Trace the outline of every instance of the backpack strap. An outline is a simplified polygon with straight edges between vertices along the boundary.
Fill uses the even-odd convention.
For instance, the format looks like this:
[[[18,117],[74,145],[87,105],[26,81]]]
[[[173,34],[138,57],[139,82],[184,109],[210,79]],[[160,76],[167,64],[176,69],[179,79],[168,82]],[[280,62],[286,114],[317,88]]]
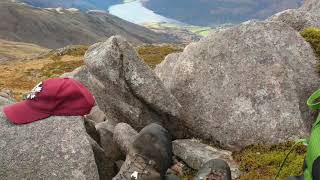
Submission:
[[[320,109],[320,100],[318,103],[317,100],[319,97],[320,99],[320,89],[318,90],[311,95],[307,101],[307,104],[311,109],[316,110]]]

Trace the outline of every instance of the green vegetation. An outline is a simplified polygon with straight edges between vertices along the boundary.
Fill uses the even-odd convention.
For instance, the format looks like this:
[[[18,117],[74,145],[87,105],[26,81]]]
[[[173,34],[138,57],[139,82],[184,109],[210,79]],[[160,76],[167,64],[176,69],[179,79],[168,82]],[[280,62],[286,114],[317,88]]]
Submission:
[[[306,41],[310,43],[313,48],[315,53],[319,60],[320,58],[320,28],[308,28],[301,32],[301,34],[305,39]],[[318,70],[320,73],[320,64],[318,64]]]
[[[168,23],[161,22],[159,23],[150,23],[143,25],[146,27],[150,29],[160,30],[164,30],[168,29],[175,30],[185,29],[189,31],[199,35],[204,36],[204,37],[208,35],[208,34],[212,28],[208,27],[194,26],[190,25],[184,26],[178,25],[180,24]]]
[[[182,51],[182,48],[180,47],[175,46],[171,45],[156,46],[154,45],[145,45],[147,46],[142,46],[138,48],[138,53],[139,55],[145,62],[147,64],[153,69],[157,66],[156,65],[162,62],[168,54],[169,54]]]
[[[212,28],[208,27],[193,26],[189,26],[187,29],[192,32],[200,35],[205,37],[208,36],[208,35]]]
[[[240,180],[272,180],[276,175],[283,160],[289,151],[293,144],[294,143],[289,142],[278,145],[267,146],[265,145],[256,145],[250,146],[241,151],[233,154],[236,161],[240,162],[240,170],[245,173],[241,176]],[[306,151],[306,147],[302,145],[296,147],[294,151],[290,154],[286,163],[281,172],[279,179],[284,179],[289,176],[296,176],[302,174],[302,168]]]

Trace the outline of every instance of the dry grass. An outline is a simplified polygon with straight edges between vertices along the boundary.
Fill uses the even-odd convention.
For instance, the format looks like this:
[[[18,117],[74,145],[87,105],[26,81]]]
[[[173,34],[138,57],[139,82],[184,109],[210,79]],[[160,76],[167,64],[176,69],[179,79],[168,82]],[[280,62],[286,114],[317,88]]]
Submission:
[[[36,45],[27,43],[15,42],[10,41],[0,40],[0,61],[6,60],[21,59],[26,59],[31,58],[35,56],[40,54],[49,52],[49,49],[44,48]]]
[[[153,69],[157,66],[156,65],[162,62],[168,54],[174,53],[177,52],[181,52],[183,49],[184,48],[180,46],[168,45],[159,46],[151,45],[146,45],[138,48],[138,53],[141,58]]]
[[[29,91],[38,83],[44,80],[49,78],[58,77],[64,73],[73,71],[76,68],[83,65],[83,57],[88,47],[86,46],[71,46],[62,50],[51,51],[44,56],[29,60],[13,60],[4,62],[0,64],[0,89],[8,89],[12,91],[13,95],[16,100],[22,100],[24,94]],[[25,57],[23,53],[19,52],[26,51],[23,46],[19,48],[21,48],[17,53],[21,57]],[[10,51],[14,51],[13,45],[7,48]],[[43,50],[44,52],[48,52],[47,50]],[[19,47],[18,45],[15,47]]]
[[[38,83],[48,78],[57,77],[66,72],[69,72],[82,65],[83,63],[83,57],[65,56],[58,60],[53,60],[49,58],[21,61],[14,61],[5,63],[0,65],[0,78],[1,80],[0,85],[0,89],[10,89],[13,93],[14,98],[17,100],[21,100],[23,95],[29,91]]]
[[[13,60],[1,63],[0,66],[0,89],[8,89],[12,91],[13,95],[16,100],[22,100],[23,95],[29,91],[38,83],[46,79],[54,77],[58,77],[64,73],[72,71],[83,64],[83,56],[88,48],[88,46],[83,46],[71,46],[62,50],[64,51],[58,50],[50,51],[49,53],[39,58],[30,60]],[[153,68],[165,58],[165,56],[173,52],[178,52],[182,50],[182,48],[168,45],[160,46],[146,45],[148,46],[143,46],[138,49],[139,54],[148,65]],[[19,57],[24,57],[24,54],[19,52]],[[9,50],[14,52],[14,49]],[[12,45],[9,49],[13,47]],[[2,54],[0,50],[0,55]]]

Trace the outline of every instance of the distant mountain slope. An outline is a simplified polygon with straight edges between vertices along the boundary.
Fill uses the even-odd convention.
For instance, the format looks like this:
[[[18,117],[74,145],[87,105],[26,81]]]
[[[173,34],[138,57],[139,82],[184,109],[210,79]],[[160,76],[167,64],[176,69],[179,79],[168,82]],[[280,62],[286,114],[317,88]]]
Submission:
[[[208,26],[229,23],[237,23],[245,21],[251,19],[264,19],[276,13],[286,9],[292,8],[296,8],[302,5],[303,0],[143,0],[145,6],[159,14],[187,23],[195,25]]]
[[[135,43],[143,43],[166,42],[170,40],[175,41],[175,39],[159,34],[148,29],[128,22],[107,13],[97,12],[92,11],[87,13],[72,10],[60,9],[45,9],[37,8],[17,3],[0,1],[0,15],[1,19],[0,24],[0,39],[23,42],[34,43],[49,48],[57,48],[72,44],[90,44],[107,38],[113,35],[118,34]]]
[[[81,10],[90,10],[94,9],[107,10],[109,6],[115,4],[123,2],[120,0],[19,0],[21,1],[32,5],[38,7],[45,7],[43,8],[50,7],[56,7],[73,8],[77,8]]]

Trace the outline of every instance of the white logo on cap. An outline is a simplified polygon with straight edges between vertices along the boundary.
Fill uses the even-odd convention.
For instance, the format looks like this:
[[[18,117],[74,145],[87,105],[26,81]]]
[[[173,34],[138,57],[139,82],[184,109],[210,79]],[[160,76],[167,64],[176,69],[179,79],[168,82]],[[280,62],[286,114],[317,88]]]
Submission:
[[[139,172],[135,171],[131,174],[131,178],[136,179],[138,179],[138,173]]]
[[[35,98],[36,98],[37,93],[41,92],[43,88],[42,89],[42,84],[44,83],[41,82],[35,86],[27,95],[26,98],[31,100]]]

